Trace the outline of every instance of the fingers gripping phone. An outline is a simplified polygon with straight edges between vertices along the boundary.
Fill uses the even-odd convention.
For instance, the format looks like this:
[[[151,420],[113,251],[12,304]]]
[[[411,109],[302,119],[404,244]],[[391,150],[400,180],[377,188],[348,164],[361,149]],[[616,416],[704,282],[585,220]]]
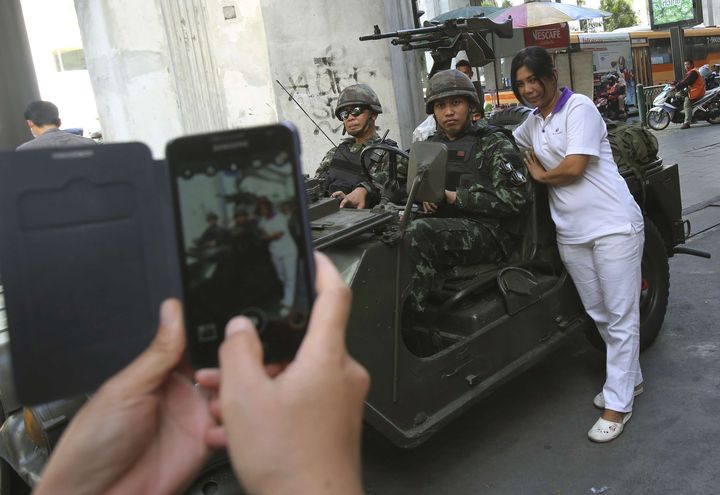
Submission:
[[[227,322],[237,315],[245,315],[255,324],[263,344],[265,362],[280,362],[292,359],[305,333],[314,295],[314,266],[297,132],[291,124],[282,124],[179,138],[169,144],[166,153],[171,176],[184,298],[184,306],[188,348],[193,365],[198,368],[217,366],[217,353]]]

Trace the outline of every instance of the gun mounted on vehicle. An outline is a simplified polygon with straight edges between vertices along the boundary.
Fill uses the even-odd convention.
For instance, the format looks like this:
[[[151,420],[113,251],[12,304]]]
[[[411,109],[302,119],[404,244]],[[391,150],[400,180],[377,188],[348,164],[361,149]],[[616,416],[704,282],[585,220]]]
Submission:
[[[391,44],[401,47],[403,51],[419,50],[430,51],[434,61],[430,76],[441,70],[450,69],[452,59],[462,50],[466,52],[471,65],[477,67],[483,66],[495,59],[494,49],[488,43],[486,37],[488,33],[494,34],[501,38],[513,38],[512,18],[500,25],[483,16],[479,17],[451,19],[441,23],[425,21],[424,26],[420,28],[381,33],[378,25],[374,25],[374,34],[359,37],[360,41],[387,39],[391,38]]]

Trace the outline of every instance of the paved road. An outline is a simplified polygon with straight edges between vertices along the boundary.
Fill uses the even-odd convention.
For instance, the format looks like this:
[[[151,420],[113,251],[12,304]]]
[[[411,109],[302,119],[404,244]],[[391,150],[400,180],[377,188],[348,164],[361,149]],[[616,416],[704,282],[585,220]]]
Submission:
[[[663,131],[651,131],[658,137],[660,152],[665,164],[679,163],[683,209],[720,197],[720,125],[711,125],[707,123],[694,124],[690,129],[681,129],[679,125],[673,124]]]
[[[636,401],[635,412],[626,432],[615,442],[602,446],[587,441],[586,432],[599,415],[590,400],[600,390],[604,376],[604,358],[586,343],[583,334],[576,335],[546,361],[516,379],[487,400],[477,405],[425,444],[410,452],[396,449],[370,430],[364,436],[364,476],[368,494],[446,494],[551,495],[588,494],[608,486],[607,495],[663,494],[702,495],[720,493],[717,471],[720,464],[720,349],[720,283],[720,228],[716,227],[692,238],[687,246],[712,252],[713,260],[678,255],[671,260],[671,295],[664,328],[656,344],[641,356],[647,391]],[[687,131],[672,127],[657,134],[666,163],[680,162],[684,208],[699,204],[720,196],[720,161],[717,156],[720,126],[700,125]],[[720,222],[720,213],[709,207],[692,214],[702,215],[706,225]]]

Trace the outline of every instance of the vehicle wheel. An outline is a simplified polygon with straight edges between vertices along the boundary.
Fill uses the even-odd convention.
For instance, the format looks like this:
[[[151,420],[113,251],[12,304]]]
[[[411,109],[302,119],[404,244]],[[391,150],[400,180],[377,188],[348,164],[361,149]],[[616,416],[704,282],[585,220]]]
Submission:
[[[708,112],[714,112],[712,111],[719,112],[717,116],[712,118],[708,118],[707,121],[711,124],[720,124],[720,102],[716,100],[712,104],[708,109]]]
[[[669,125],[670,121],[670,117],[668,113],[664,111],[660,110],[649,110],[647,116],[647,120],[648,124],[652,129],[657,130],[663,130]]]
[[[0,495],[30,495],[31,490],[9,464],[3,460],[0,460]]]
[[[29,495],[31,491],[29,486],[24,481],[15,471],[10,464],[5,461],[4,459],[0,458],[0,495]],[[0,405],[0,421],[4,422],[7,418],[6,417],[1,403]]]
[[[645,238],[643,255],[641,264],[640,327],[640,350],[643,351],[652,345],[656,339],[661,329],[667,308],[669,296],[669,266],[667,254],[663,238],[656,226],[649,219],[645,217]],[[586,331],[586,335],[591,344],[600,350],[605,350],[605,345],[596,328],[592,326]]]
[[[506,108],[493,112],[488,118],[488,123],[497,126],[515,126],[523,123],[533,110],[531,108],[523,106],[515,106],[513,107]]]

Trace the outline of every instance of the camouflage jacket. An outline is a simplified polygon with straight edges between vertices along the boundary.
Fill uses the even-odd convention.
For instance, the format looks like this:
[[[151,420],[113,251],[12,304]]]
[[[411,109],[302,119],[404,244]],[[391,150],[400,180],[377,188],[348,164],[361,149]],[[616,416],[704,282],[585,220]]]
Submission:
[[[370,163],[369,172],[373,180],[372,183],[365,178],[356,185],[364,188],[369,192],[366,207],[372,207],[380,202],[381,197],[390,201],[401,202],[404,197],[408,163],[404,157],[397,155],[397,168],[398,182],[402,192],[401,197],[390,197],[390,192],[385,190],[388,185],[389,173],[390,153],[385,153],[380,163]],[[369,145],[378,143],[382,140],[376,133],[372,138],[361,144],[356,144],[354,138],[346,138],[336,147],[330,149],[321,162],[314,177],[323,181],[323,190],[327,196],[335,191],[329,191],[330,168],[336,153],[359,154]]]
[[[441,207],[441,216],[462,216],[480,222],[490,229],[503,247],[507,250],[511,241],[510,237],[522,235],[524,224],[523,213],[529,200],[529,189],[527,181],[520,183],[513,181],[506,164],[511,164],[513,169],[521,173],[523,177],[527,177],[527,171],[518,149],[513,140],[500,129],[491,127],[480,120],[468,126],[459,139],[469,134],[476,136],[474,164],[479,174],[490,179],[471,183],[459,183],[456,189],[457,197],[456,204]],[[428,140],[430,141],[450,143],[445,134],[440,130]]]

